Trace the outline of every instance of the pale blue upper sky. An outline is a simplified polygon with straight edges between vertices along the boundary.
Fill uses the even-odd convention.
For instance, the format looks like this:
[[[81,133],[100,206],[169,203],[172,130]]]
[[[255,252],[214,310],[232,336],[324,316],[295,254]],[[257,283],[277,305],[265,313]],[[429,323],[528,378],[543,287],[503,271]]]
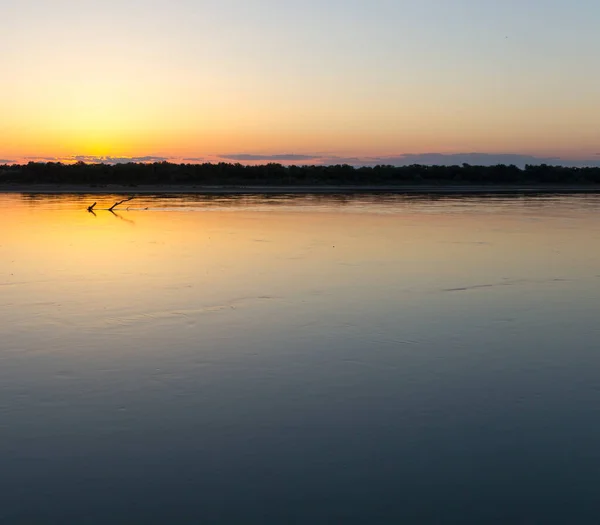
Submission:
[[[600,150],[600,69],[596,61],[600,44],[600,2],[591,0],[386,0],[256,1],[148,0],[5,0],[1,1],[0,68],[6,93],[0,101],[0,114],[7,115],[0,127],[0,138],[10,146],[0,156],[44,152],[57,147],[44,133],[61,135],[73,154],[93,152],[102,142],[107,153],[153,153],[210,154],[226,152],[339,152],[363,154],[480,151],[589,156]],[[157,127],[142,138],[141,130]]]

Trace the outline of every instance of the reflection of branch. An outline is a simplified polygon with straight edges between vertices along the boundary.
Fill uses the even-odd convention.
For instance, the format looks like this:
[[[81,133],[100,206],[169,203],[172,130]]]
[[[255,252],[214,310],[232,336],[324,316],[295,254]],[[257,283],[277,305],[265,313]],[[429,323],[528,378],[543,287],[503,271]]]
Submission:
[[[109,211],[113,212],[113,209],[117,206],[129,201],[135,198],[135,196],[132,196],[128,198],[117,202],[112,205],[108,210]]]
[[[107,210],[113,215],[121,220],[122,220],[131,224],[135,225],[135,223],[133,220],[129,219],[126,218],[120,215],[111,209]]]

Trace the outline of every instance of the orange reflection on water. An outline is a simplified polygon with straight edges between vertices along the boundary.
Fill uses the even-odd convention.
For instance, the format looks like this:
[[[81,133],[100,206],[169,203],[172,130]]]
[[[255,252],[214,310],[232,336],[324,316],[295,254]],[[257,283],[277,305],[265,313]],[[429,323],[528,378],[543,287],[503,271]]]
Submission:
[[[304,296],[335,294],[350,301],[378,302],[378,297],[393,295],[400,305],[419,300],[418,294],[527,282],[538,282],[594,276],[600,259],[597,247],[589,242],[591,232],[600,231],[595,217],[568,200],[561,205],[546,200],[445,200],[391,198],[382,200],[320,198],[314,201],[301,197],[289,200],[263,199],[246,200],[136,197],[111,213],[105,209],[124,197],[106,195],[37,197],[6,195],[0,197],[0,207],[6,222],[0,247],[3,296],[13,307],[51,303],[67,309],[74,319],[94,315],[118,316],[133,311],[163,311],[231,304],[240,299],[268,297],[294,301]],[[87,213],[86,207],[96,201],[96,214]]]

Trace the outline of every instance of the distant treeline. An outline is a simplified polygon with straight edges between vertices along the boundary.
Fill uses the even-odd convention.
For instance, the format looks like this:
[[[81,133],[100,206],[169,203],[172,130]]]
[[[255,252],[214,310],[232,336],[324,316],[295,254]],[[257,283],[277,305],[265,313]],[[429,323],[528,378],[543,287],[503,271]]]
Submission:
[[[600,168],[574,168],[545,165],[528,165],[523,169],[514,165],[474,166],[466,164],[459,166],[435,166],[415,165],[398,167],[387,165],[355,168],[349,165],[329,165],[285,166],[280,164],[248,165],[225,163],[179,164],[164,162],[157,163],[95,164],[36,163],[32,162],[24,165],[0,165],[0,184],[80,184],[99,186],[111,184],[131,186],[144,185],[305,185],[366,185],[443,184],[509,185],[514,184],[589,184],[600,183]]]

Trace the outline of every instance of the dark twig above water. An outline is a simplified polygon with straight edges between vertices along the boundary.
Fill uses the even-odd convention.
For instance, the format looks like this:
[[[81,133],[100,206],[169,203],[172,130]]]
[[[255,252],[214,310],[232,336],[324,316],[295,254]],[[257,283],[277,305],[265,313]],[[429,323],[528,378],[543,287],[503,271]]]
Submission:
[[[105,210],[115,214],[114,209],[118,206],[126,202],[133,200],[136,196],[131,196],[127,198],[120,201],[115,202],[110,208],[106,208]],[[97,203],[98,202],[94,202],[93,204],[87,207],[87,211],[95,215],[95,211],[94,209]],[[126,209],[129,210],[129,208]]]
[[[128,198],[114,203],[108,210],[109,211],[113,212],[114,208],[118,206],[135,198],[135,196],[132,196]]]

